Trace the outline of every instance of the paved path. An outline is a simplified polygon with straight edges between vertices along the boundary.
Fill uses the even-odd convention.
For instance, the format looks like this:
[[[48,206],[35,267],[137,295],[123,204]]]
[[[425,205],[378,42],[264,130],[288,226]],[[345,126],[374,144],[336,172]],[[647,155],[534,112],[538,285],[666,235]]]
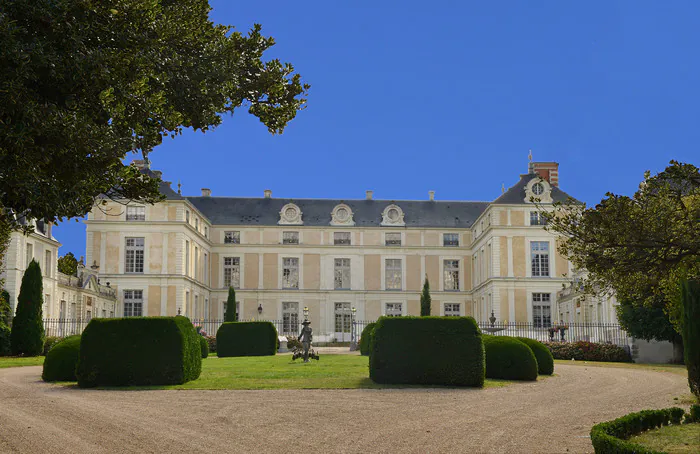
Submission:
[[[593,452],[588,435],[592,424],[646,408],[662,408],[673,404],[672,398],[688,392],[686,381],[682,375],[647,370],[556,365],[556,376],[534,383],[525,383],[483,390],[459,389],[212,391],[121,391],[83,390],[46,384],[40,381],[41,367],[0,369],[0,452],[51,453],[138,452],[256,452],[361,452],[470,452],[536,453]],[[302,437],[302,424],[294,422],[300,417],[308,418],[308,433]]]

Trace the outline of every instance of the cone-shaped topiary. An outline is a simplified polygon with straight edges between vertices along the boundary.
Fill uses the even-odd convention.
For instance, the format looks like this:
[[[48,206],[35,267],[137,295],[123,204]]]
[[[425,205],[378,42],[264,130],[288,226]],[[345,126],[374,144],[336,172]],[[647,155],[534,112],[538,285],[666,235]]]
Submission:
[[[366,356],[370,354],[370,348],[371,338],[373,334],[374,326],[375,328],[376,323],[368,323],[361,333],[360,342],[360,351],[361,355]]]
[[[538,373],[541,375],[552,375],[554,370],[554,359],[551,351],[542,343],[536,340],[524,337],[517,337],[517,339],[526,344],[533,352],[537,361],[538,367]]]
[[[512,337],[503,336],[483,335],[483,341],[485,350],[486,362],[486,377],[490,378],[514,380],[536,380],[538,375],[538,365],[534,354],[530,348],[525,344],[517,339]]]
[[[77,381],[76,374],[76,367],[78,362],[81,337],[80,335],[74,335],[66,338],[55,345],[47,354],[43,366],[42,379],[47,382],[56,381]]]
[[[227,302],[226,311],[224,315],[224,322],[234,322],[238,320],[238,315],[236,312],[236,301],[235,290],[233,287],[229,287]]]
[[[207,340],[202,336],[200,336],[201,355],[203,359],[207,358],[209,354],[209,346]]]
[[[43,280],[40,267],[36,261],[32,260],[24,274],[17,302],[16,314],[13,320],[11,335],[11,346],[12,354],[16,356],[37,356],[42,353],[44,342],[44,329],[42,319],[43,291]]]
[[[426,275],[422,292],[420,299],[420,304],[421,316],[431,316],[431,301],[429,281]]]
[[[693,280],[686,280],[681,283],[681,295],[683,312],[682,327],[682,334],[684,346],[684,358],[688,373],[688,381],[691,392],[700,399],[700,279]]]

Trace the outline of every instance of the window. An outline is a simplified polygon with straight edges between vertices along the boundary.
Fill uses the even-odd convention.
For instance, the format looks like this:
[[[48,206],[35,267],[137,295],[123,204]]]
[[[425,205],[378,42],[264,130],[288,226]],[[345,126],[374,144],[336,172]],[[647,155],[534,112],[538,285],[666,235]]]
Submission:
[[[283,232],[283,244],[299,244],[299,232]]]
[[[225,234],[224,239],[224,243],[227,244],[240,244],[240,231],[226,231]]]
[[[457,317],[461,315],[461,311],[460,308],[461,304],[459,303],[444,303],[444,316],[449,317],[449,316],[453,316]]]
[[[208,238],[209,235],[208,226],[204,226],[204,234],[205,238]]]
[[[142,316],[143,304],[143,290],[124,290],[124,317]]]
[[[543,241],[533,242],[531,244],[531,251],[532,273],[532,277],[549,277],[549,242]]]
[[[386,303],[385,309],[385,315],[388,317],[398,317],[402,316],[402,303]]]
[[[551,298],[549,293],[532,293],[533,309],[533,323],[535,328],[546,328],[551,326]]]
[[[203,282],[208,285],[208,277],[209,272],[208,267],[209,269],[208,254],[204,252],[203,263]]]
[[[45,294],[44,301],[44,306],[43,311],[44,309],[44,314],[48,315],[48,311],[51,306],[51,295],[49,294]]]
[[[190,273],[190,242],[186,240],[185,243],[185,274],[187,277]]]
[[[35,223],[36,230],[37,232],[43,234],[44,236],[46,232],[45,227],[46,224],[45,221],[41,220],[37,220]]]
[[[334,245],[351,245],[351,233],[349,232],[334,232]]]
[[[240,257],[224,257],[224,287],[229,287],[240,288]]]
[[[47,250],[46,252],[45,250],[45,264],[44,275],[48,277],[52,276],[52,255],[51,251]]]
[[[145,221],[145,206],[126,206],[126,221]]]
[[[195,230],[199,231],[199,219],[197,218],[195,218]]]
[[[339,341],[344,341],[346,334],[351,332],[352,320],[351,304],[346,302],[342,303],[335,303],[335,332]]]
[[[190,211],[186,211],[185,216],[186,223],[190,224]]]
[[[386,290],[402,290],[402,272],[401,259],[386,259],[385,268],[385,284]]]
[[[144,238],[126,238],[125,265],[125,273],[144,273]]]
[[[92,311],[88,310],[87,312],[86,310],[86,321],[90,321],[92,317]]]
[[[194,252],[194,275],[195,279],[199,279],[199,248],[195,245]]]
[[[287,334],[291,333],[296,336],[299,331],[299,304],[296,302],[283,302],[283,308],[282,312],[283,324],[282,328],[283,334]]]
[[[447,233],[443,234],[443,246],[448,247],[458,247],[459,245],[459,234],[455,233]]]
[[[386,233],[385,236],[385,245],[388,246],[401,246],[402,242],[401,233]]]
[[[240,320],[240,302],[236,302],[235,316],[235,320],[238,321]],[[225,315],[227,308],[227,303],[225,300],[223,303],[223,313],[225,317]]]
[[[546,219],[541,212],[537,211],[531,211],[530,214],[530,225],[533,226],[542,226],[547,225]]]
[[[27,268],[33,259],[33,244],[27,242],[26,247],[26,266]]]
[[[299,289],[299,258],[283,258],[283,268],[282,283],[282,287],[286,289]]]
[[[443,260],[444,286],[444,291],[459,291],[459,260]]]
[[[194,306],[193,315],[195,318],[198,317],[200,308],[199,307],[199,302],[198,295],[195,295],[194,298]]]
[[[337,258],[333,261],[335,262],[334,283],[334,289],[351,289],[350,278],[350,259],[346,258]]]
[[[102,309],[102,318],[106,318],[107,316],[107,311],[106,309]]]

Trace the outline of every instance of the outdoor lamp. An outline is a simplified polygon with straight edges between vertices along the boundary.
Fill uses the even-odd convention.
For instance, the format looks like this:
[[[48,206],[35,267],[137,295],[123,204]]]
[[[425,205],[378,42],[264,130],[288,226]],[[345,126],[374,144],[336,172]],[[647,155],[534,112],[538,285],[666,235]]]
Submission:
[[[303,309],[303,314],[306,320],[308,318],[309,312],[309,308],[305,306]]]
[[[356,312],[356,308],[354,307],[352,307],[351,311],[353,316],[355,316]]]
[[[263,310],[262,303],[261,305],[260,303],[257,309],[259,315],[260,314],[264,311]]]

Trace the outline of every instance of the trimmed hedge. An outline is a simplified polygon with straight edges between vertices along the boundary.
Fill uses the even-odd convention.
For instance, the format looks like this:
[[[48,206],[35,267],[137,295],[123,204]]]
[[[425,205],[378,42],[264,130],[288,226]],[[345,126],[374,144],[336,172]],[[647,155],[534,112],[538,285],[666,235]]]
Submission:
[[[0,322],[0,356],[7,356],[11,355],[11,332],[10,328],[1,321]]]
[[[208,357],[209,353],[209,348],[207,340],[205,337],[200,335],[199,338],[200,345],[201,351],[201,355],[202,359],[204,359]]]
[[[630,414],[614,420],[597,424],[592,427],[590,434],[595,453],[600,454],[663,454],[640,445],[627,441],[630,437],[652,429],[671,424],[680,424],[684,416],[684,409],[674,407],[660,410],[646,410]],[[687,415],[686,422],[690,422]]]
[[[76,381],[76,369],[78,361],[81,341],[81,334],[67,337],[54,345],[47,354],[43,364],[42,379],[47,382],[56,381]]]
[[[526,344],[533,352],[537,361],[538,367],[538,375],[552,375],[554,371],[554,359],[550,350],[542,343],[536,340],[524,337],[517,337],[517,339]]]
[[[554,359],[595,361],[618,362],[632,362],[629,351],[619,346],[612,344],[595,343],[582,341],[568,343],[566,342],[545,342],[544,344],[552,352]]]
[[[361,355],[366,356],[370,355],[370,347],[371,339],[376,323],[373,322],[366,325],[361,334],[360,339],[360,351]]]
[[[43,347],[42,356],[46,356],[48,353],[53,347],[64,339],[64,337],[56,336],[47,336],[45,338]]]
[[[536,380],[538,375],[538,364],[535,356],[530,347],[516,338],[504,336],[483,335],[483,340],[486,358],[486,377],[489,378],[515,380]]]
[[[382,317],[376,323],[370,343],[370,378],[377,383],[398,384],[416,384],[484,387],[484,350],[481,333],[474,319],[470,317],[398,317],[394,318]]]
[[[217,353],[217,357],[260,356],[275,355],[277,351],[278,335],[275,326],[271,322],[263,321],[255,322],[225,322],[219,328],[216,335]]]
[[[107,319],[93,318],[83,332],[77,372],[78,386],[83,387],[92,387],[100,385],[122,386],[127,385],[157,385],[180,384],[197,379],[201,372],[201,349],[197,332],[187,317],[177,316],[175,317],[136,317]]]

